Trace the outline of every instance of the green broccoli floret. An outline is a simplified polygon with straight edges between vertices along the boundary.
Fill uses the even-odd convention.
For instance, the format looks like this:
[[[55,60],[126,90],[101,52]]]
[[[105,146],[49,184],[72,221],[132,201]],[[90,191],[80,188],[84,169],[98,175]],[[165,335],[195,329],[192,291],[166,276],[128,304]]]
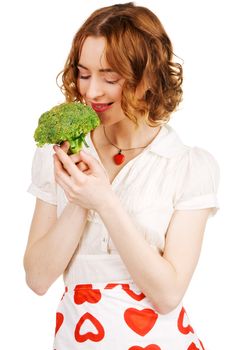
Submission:
[[[60,144],[64,141],[68,141],[70,143],[69,154],[78,152],[81,150],[83,143],[88,147],[84,137],[93,129],[97,127],[100,123],[99,117],[92,108],[79,102],[67,102],[56,106],[41,115],[38,122],[38,126],[35,131],[34,138],[38,147],[42,147],[45,144]]]

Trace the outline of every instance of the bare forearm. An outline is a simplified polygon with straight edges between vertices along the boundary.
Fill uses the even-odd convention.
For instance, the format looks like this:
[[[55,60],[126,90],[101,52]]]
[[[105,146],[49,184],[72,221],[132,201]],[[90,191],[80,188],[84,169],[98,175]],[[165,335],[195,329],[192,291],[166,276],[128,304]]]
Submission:
[[[27,252],[24,259],[24,264],[26,273],[26,277],[28,285],[39,294],[44,294],[52,283],[63,273],[78,245],[85,226],[87,215],[87,210],[80,207],[74,204],[68,203],[66,207],[54,226],[39,240],[30,247]]]
[[[165,313],[169,311],[176,302],[175,297],[174,289],[176,285],[176,274],[175,270],[171,264],[159,254],[159,252],[152,248],[144,238],[140,234],[133,223],[130,217],[124,209],[117,197],[113,196],[107,206],[102,208],[99,213],[114,243],[132,278],[137,285],[161,313]]]

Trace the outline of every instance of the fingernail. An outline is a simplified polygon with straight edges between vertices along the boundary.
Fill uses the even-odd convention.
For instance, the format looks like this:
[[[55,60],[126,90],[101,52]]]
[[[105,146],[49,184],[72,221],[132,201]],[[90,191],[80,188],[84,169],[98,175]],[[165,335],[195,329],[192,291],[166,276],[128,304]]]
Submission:
[[[53,148],[56,152],[57,151],[59,150],[59,146],[58,145],[54,145]]]

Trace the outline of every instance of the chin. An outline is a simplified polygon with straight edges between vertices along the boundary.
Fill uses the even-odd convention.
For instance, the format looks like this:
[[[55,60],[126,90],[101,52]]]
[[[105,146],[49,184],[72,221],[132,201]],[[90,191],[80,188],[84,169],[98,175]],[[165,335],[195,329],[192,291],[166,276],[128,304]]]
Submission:
[[[101,125],[108,126],[114,125],[120,123],[123,119],[124,121],[124,118],[116,120],[113,120],[107,117],[99,116],[100,122]]]

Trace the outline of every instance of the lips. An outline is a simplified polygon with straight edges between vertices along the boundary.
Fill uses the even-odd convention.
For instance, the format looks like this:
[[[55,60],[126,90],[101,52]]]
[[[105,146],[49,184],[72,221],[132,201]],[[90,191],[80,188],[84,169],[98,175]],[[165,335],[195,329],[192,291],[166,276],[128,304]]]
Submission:
[[[97,112],[102,112],[110,108],[113,103],[114,102],[109,102],[111,103],[92,103],[91,105],[93,109]]]

